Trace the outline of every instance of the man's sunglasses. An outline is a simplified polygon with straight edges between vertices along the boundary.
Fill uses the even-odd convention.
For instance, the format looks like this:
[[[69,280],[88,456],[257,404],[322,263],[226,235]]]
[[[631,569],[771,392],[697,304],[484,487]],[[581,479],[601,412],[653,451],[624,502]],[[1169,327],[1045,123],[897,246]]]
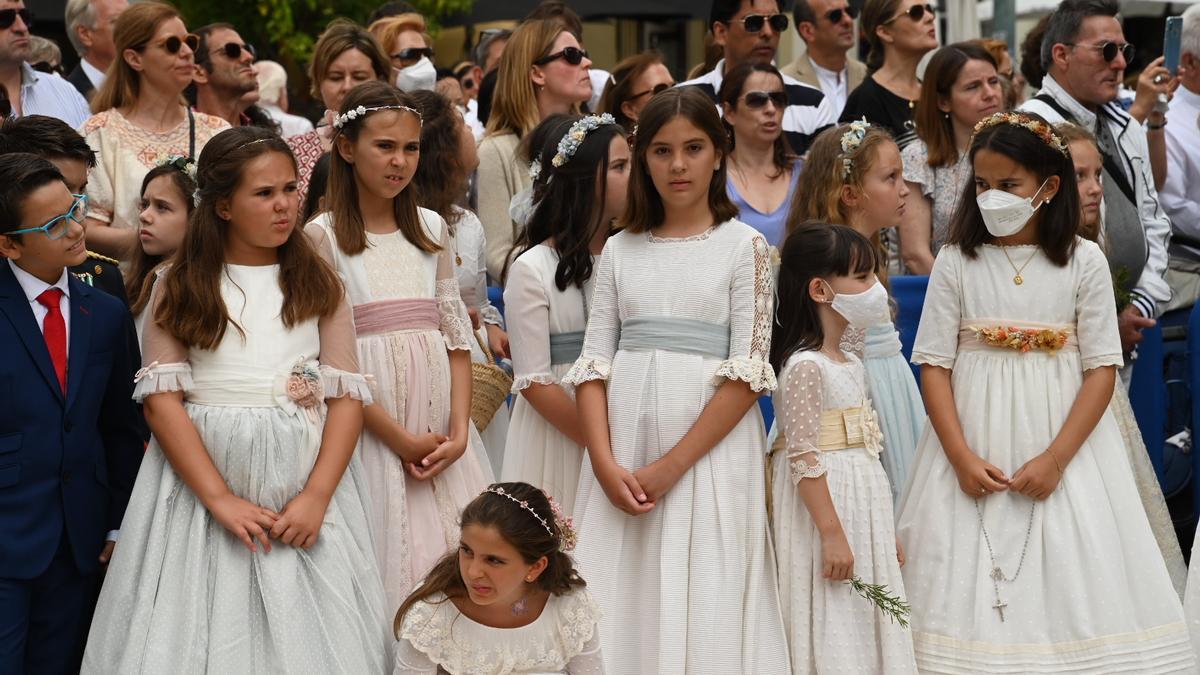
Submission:
[[[627,100],[632,101],[647,95],[656,95],[674,86],[674,83],[659,83],[652,88],[630,95]]]
[[[756,34],[762,31],[765,25],[769,24],[773,32],[778,33],[782,33],[786,31],[789,25],[789,19],[787,15],[783,14],[763,15],[752,14],[744,17],[740,20],[744,30],[748,33]],[[726,22],[730,25],[735,22]]]
[[[1123,56],[1127,64],[1133,60],[1135,53],[1135,47],[1128,43],[1105,42],[1100,44],[1090,45],[1077,45],[1073,43],[1065,43],[1067,46],[1076,47],[1076,46],[1100,51],[1105,62],[1113,62],[1119,53]]]
[[[54,74],[65,75],[65,70],[61,64],[53,65],[47,61],[39,61],[30,64],[33,69],[39,72],[50,74]]]
[[[858,17],[858,11],[853,8],[848,6],[849,7],[835,9],[831,10],[824,15],[828,22],[835,25],[841,23],[844,16],[848,16],[852,21]]]
[[[464,91],[472,91],[475,87],[475,81],[471,78],[466,78],[461,81],[461,85]]]
[[[932,16],[936,16],[936,10],[932,4],[918,4],[910,7],[907,11],[897,15],[885,21],[883,25],[886,25],[896,20],[902,16],[906,16],[914,22],[918,22],[922,20],[927,11]]]
[[[8,9],[0,10],[0,29],[10,29],[15,23],[18,16],[20,18],[27,29],[32,29],[34,17],[32,13],[27,9],[24,8],[20,9]]]
[[[534,65],[543,66],[561,58],[569,64],[575,66],[580,65],[583,59],[588,58],[588,51],[574,47],[566,47],[560,51],[550,54],[534,61]]]
[[[199,36],[189,33],[183,37],[175,36],[170,36],[159,42],[156,46],[160,46],[168,53],[173,55],[178,54],[184,44],[185,44],[194,52],[198,51],[200,42]],[[141,49],[148,45],[142,45]]]
[[[745,93],[742,97],[747,107],[751,109],[760,109],[766,106],[768,101],[774,104],[776,108],[781,109],[785,108],[787,103],[787,94],[783,91],[752,91]]]
[[[256,58],[256,50],[252,45],[246,44],[241,44],[230,42],[217,49],[211,50],[210,54],[221,52],[231,60],[239,60],[243,51],[245,51],[250,55],[252,59]]]
[[[417,48],[405,48],[396,53],[391,55],[391,58],[403,61],[416,61],[423,57],[428,58],[432,58],[434,52],[432,48],[424,47]]]

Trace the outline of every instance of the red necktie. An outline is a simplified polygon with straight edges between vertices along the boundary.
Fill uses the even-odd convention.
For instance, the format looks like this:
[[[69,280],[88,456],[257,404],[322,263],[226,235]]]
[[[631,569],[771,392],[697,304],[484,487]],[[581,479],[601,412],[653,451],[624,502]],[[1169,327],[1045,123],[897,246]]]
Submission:
[[[52,287],[45,291],[36,298],[48,311],[43,321],[42,330],[62,392],[66,393],[67,382],[66,377],[67,362],[66,339],[66,327],[64,318],[60,310],[60,301],[64,293],[61,289]]]

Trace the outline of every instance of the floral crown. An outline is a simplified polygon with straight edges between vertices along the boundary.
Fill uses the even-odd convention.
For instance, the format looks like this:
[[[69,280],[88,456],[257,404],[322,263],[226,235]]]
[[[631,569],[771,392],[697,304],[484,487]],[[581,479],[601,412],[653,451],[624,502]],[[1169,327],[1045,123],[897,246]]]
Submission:
[[[197,178],[197,166],[195,161],[188,157],[174,155],[159,163],[159,166],[169,166],[179,171],[195,182]]]
[[[1068,147],[1061,137],[1048,123],[1018,112],[1000,112],[992,115],[978,122],[974,128],[972,142],[974,137],[986,129],[1003,124],[1013,125],[1028,130],[1045,143],[1065,156],[1070,157]]]
[[[869,122],[864,118],[849,123],[849,129],[843,133],[840,140],[842,163],[842,180],[848,179],[853,167],[853,159],[849,156],[860,147],[871,127]]]
[[[557,147],[557,151],[551,162],[554,167],[560,167],[569,162],[589,133],[603,126],[616,124],[615,118],[609,112],[599,115],[588,115],[575,122],[559,142]],[[530,179],[536,181],[541,174],[542,168],[540,159],[534,159],[531,163],[529,171]]]
[[[350,110],[343,114],[335,115],[332,125],[335,129],[340,131],[348,123],[360,118],[364,117],[371,112],[383,110],[401,110],[414,114],[423,125],[423,118],[419,111],[411,107],[404,105],[390,105],[367,107],[361,105],[356,108]]]
[[[550,504],[555,524],[559,531],[559,549],[563,551],[570,551],[574,549],[576,542],[576,533],[573,526],[572,518],[564,515],[558,503],[547,493],[543,492]],[[484,490],[484,493],[493,493],[510,500],[526,511],[536,519],[552,538],[555,534],[546,519],[537,513],[527,501],[518,498],[497,485],[493,485]]]

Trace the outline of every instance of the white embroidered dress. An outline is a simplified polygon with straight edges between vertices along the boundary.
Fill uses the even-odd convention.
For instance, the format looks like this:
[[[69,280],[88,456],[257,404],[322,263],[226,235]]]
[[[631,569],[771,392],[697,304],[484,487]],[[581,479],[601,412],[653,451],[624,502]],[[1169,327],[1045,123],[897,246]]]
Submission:
[[[306,550],[274,541],[271,552],[251,552],[215,520],[172,468],[155,437],[142,463],[93,620],[83,667],[83,673],[259,673],[314,672],[353,675],[385,672],[389,661],[386,638],[389,613],[374,556],[362,463],[353,456],[328,506],[316,544]],[[321,381],[326,399],[347,396],[370,403],[366,381],[357,369],[349,306],[344,301],[336,315],[286,328],[280,318],[283,298],[277,265],[254,267],[226,265],[219,289],[230,315],[245,335],[230,324],[215,350],[187,349],[152,321],[146,326],[143,369],[134,396],[138,399],[161,392],[183,391],[186,410],[216,468],[235,495],[278,512],[304,488],[317,457],[323,435],[324,409],[303,409],[287,395],[287,379],[298,362]]]
[[[472,339],[469,319],[461,302],[446,223],[434,212],[421,208],[419,213],[428,235],[442,246],[439,252],[427,253],[412,245],[400,231],[383,235],[367,233],[367,248],[360,254],[348,256],[338,248],[328,213],[311,221],[305,230],[321,251],[330,256],[346,287],[355,315],[359,361],[363,372],[373,377],[376,403],[413,434],[450,432],[450,373],[447,349],[469,351]],[[404,469],[402,460],[383,441],[364,429],[358,445],[369,485],[377,554],[390,608],[393,612],[442,555],[459,542],[458,516],[462,508],[492,482],[493,474],[474,424],[469,424],[469,440],[466,452],[437,477],[420,482]],[[369,308],[393,301],[431,301],[437,307],[434,325],[417,326],[381,321],[367,330],[363,316]]]
[[[465,305],[478,311],[481,325],[475,332],[478,338],[471,341],[472,361],[478,363],[489,363],[488,358],[478,342],[488,343],[487,324],[504,327],[504,320],[497,308],[491,304],[487,294],[486,271],[486,242],[482,225],[476,215],[471,211],[455,206],[461,217],[453,227],[451,245],[455,253],[456,277],[459,285],[460,295]],[[486,428],[479,432],[488,456],[493,473],[499,476],[505,452],[505,441],[508,434],[510,411],[506,401],[499,408]]]
[[[433,675],[443,673],[454,675],[604,675],[598,621],[601,615],[598,606],[585,589],[580,588],[561,595],[551,595],[540,615],[530,624],[517,628],[494,628],[477,623],[461,613],[442,593],[414,605],[405,617],[395,647],[395,675]]]
[[[891,486],[879,458],[882,434],[877,424],[862,427],[862,447],[828,451],[818,450],[823,412],[869,405],[865,368],[857,357],[846,353],[846,362],[836,362],[816,350],[794,353],[782,368],[774,401],[783,440],[783,451],[774,453],[772,491],[776,550],[781,604],[791,649],[792,673],[916,673],[911,634],[854,592],[845,581],[831,581],[823,577],[822,538],[798,490],[799,481],[825,476],[829,492],[854,558],[854,574],[866,582],[887,585],[890,592],[904,598],[905,593],[895,546]]]
[[[575,387],[560,383],[574,362],[553,364],[550,336],[582,332],[586,325],[585,293],[590,293],[594,276],[587,281],[584,290],[571,286],[561,292],[554,283],[559,257],[552,247],[540,243],[520,255],[511,265],[505,290],[505,303],[513,354],[514,378],[513,393],[515,397],[507,446],[509,450],[502,473],[502,480],[526,482],[540,487],[554,497],[565,513],[573,514],[584,450],[541,415],[520,392],[535,384],[562,386],[573,398]]]
[[[910,485],[900,503],[897,531],[909,556],[903,574],[913,612],[912,624],[917,662],[922,673],[1196,673],[1182,609],[1142,506],[1122,437],[1111,413],[1106,412],[1068,466],[1055,492],[1041,502],[1007,491],[976,500],[964,494],[933,428],[928,425],[920,443]],[[1013,284],[1013,268],[1000,247],[982,245],[972,261],[955,246],[945,246],[935,260],[912,361],[952,370],[954,401],[968,448],[1010,476],[1049,446],[1073,407],[1087,369],[1123,365],[1109,265],[1097,244],[1080,239],[1067,266],[1057,267],[1035,246],[1010,247],[1007,254],[1024,269],[1022,286]],[[1008,326],[1069,330],[1070,343],[1055,353],[988,347],[973,336],[970,327]],[[1007,580],[998,581],[1000,609],[991,576],[997,566]]]
[[[580,572],[604,610],[602,625],[606,669],[612,673],[786,673],[788,661],[766,515],[764,478],[765,430],[757,404],[718,444],[698,460],[648,514],[631,517],[610,504],[589,463],[584,461],[575,510],[580,542],[576,551]],[[772,283],[767,244],[761,233],[733,219],[695,237],[665,240],[646,233],[621,232],[609,239],[599,263],[583,353],[563,381],[575,385],[591,380],[606,380],[611,447],[616,463],[632,472],[664,456],[690,429],[725,378],[743,380],[759,393],[773,390],[776,381],[768,360],[772,313]],[[729,347],[726,359],[666,350],[619,350],[621,322],[632,318],[681,319],[728,325]]]

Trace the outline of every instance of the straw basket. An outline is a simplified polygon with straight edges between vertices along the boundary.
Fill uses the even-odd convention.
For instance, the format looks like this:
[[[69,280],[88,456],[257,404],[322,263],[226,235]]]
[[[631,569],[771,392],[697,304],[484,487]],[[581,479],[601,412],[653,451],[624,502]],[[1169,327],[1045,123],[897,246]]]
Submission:
[[[497,365],[493,354],[485,342],[480,337],[478,331],[472,331],[487,359],[486,363],[471,362],[472,383],[471,417],[478,431],[482,432],[490,423],[496,412],[508,397],[514,379],[503,369]]]

